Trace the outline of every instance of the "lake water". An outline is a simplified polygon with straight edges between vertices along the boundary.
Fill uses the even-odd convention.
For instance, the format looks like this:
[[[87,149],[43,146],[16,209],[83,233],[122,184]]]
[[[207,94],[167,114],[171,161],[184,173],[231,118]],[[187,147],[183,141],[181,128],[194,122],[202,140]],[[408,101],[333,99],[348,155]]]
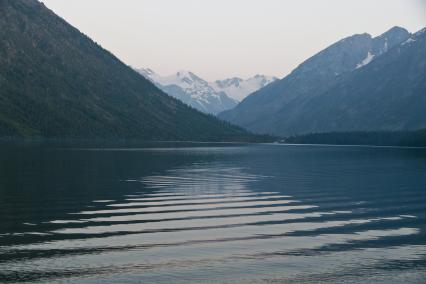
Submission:
[[[246,145],[167,148],[162,144],[152,148],[65,148],[39,145],[1,146],[0,151],[0,282],[7,282],[138,283],[343,283],[426,283],[426,149],[268,145]]]

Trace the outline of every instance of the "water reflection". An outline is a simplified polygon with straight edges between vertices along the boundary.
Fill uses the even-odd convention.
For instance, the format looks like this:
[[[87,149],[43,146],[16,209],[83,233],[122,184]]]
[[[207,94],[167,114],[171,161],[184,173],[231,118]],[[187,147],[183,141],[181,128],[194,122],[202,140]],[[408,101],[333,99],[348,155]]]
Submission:
[[[252,148],[215,148],[210,151],[188,148],[174,152],[153,149],[136,151],[91,151],[92,158],[106,161],[106,157],[119,161],[110,172],[114,176],[106,176],[96,172],[82,182],[96,177],[102,179],[95,186],[103,194],[97,194],[91,200],[80,190],[76,196],[66,194],[63,200],[50,194],[49,199],[58,202],[47,213],[36,218],[28,218],[24,211],[31,212],[31,200],[22,199],[14,201],[21,206],[16,215],[8,214],[2,219],[15,224],[3,228],[0,235],[0,282],[32,281],[53,281],[70,278],[72,282],[164,282],[217,282],[217,275],[224,282],[349,282],[393,282],[408,281],[421,283],[426,278],[425,197],[423,193],[426,169],[398,157],[392,160],[386,155],[362,161],[347,149],[336,151],[334,159],[330,158],[330,150],[308,148],[303,151],[272,146],[260,146]],[[383,188],[383,181],[371,182],[383,174],[376,167],[389,167],[383,160],[394,163],[395,182]],[[74,164],[70,175],[82,177]],[[75,164],[86,164],[85,152]],[[341,155],[352,158],[351,163],[341,162]],[[150,168],[145,162],[157,160],[157,165]],[[65,181],[71,179],[66,173],[59,172]],[[59,154],[68,158],[72,155],[65,151]],[[12,198],[7,191],[3,191],[3,197]],[[361,175],[367,182],[356,180]]]

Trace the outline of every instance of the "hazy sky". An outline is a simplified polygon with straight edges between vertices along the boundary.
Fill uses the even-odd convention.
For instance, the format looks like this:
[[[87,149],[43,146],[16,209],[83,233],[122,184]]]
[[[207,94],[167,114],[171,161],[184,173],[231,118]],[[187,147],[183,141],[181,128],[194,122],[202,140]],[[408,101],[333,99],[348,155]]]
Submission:
[[[367,32],[375,36],[396,25],[402,26],[413,32],[426,26],[426,0],[248,0],[48,0],[42,0],[47,6],[128,64],[137,67],[148,67],[165,76],[181,69],[190,70],[207,79],[213,80],[234,76],[247,77],[258,73],[283,77],[304,60],[339,39],[357,33]]]

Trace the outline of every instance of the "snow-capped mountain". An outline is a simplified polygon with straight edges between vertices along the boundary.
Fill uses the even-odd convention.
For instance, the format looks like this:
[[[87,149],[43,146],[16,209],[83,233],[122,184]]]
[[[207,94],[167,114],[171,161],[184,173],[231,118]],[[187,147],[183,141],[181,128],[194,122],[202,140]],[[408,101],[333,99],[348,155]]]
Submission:
[[[270,134],[283,137],[311,133],[342,131],[408,130],[422,128],[425,121],[415,102],[423,101],[424,85],[422,79],[424,68],[423,48],[418,42],[420,36],[413,36],[402,27],[394,27],[381,35],[373,38],[369,33],[356,34],[345,38],[333,44],[304,61],[286,77],[248,96],[234,109],[219,114],[220,118],[258,133]],[[403,51],[397,47],[402,46],[413,50],[402,57]],[[410,111],[414,112],[412,116],[417,118],[410,118]]]
[[[230,97],[238,101],[241,101],[250,94],[279,79],[277,77],[261,75],[256,75],[246,80],[236,77],[228,79],[222,80],[218,80],[212,83],[211,84],[213,88],[217,91],[222,91],[226,93]]]
[[[158,74],[151,69],[147,68],[136,69],[142,75],[156,84],[162,90],[172,96],[201,111],[206,113],[217,114],[223,111],[231,109],[236,106],[241,99],[271,82],[277,78],[258,75],[246,80],[238,78],[227,79],[214,82],[209,82],[189,71],[181,71],[169,76],[162,76]]]
[[[376,58],[381,55],[385,53],[391,48],[406,40],[409,36],[409,33],[405,29],[398,27],[393,27],[393,28],[381,35],[377,37],[373,38],[370,35],[370,47],[364,59],[356,65],[356,69],[360,68],[370,63]]]
[[[161,76],[149,68],[136,69],[142,75],[153,82],[161,89],[168,94],[197,109],[205,113],[217,114],[225,110],[228,110],[236,106],[239,102],[229,97],[223,91],[217,91],[206,81],[189,71],[181,71],[169,76]]]

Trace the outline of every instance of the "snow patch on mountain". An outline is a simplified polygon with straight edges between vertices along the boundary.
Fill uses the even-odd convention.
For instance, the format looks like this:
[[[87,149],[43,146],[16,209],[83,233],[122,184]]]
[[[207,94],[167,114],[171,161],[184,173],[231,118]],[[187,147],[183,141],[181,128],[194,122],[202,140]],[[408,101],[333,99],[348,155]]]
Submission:
[[[190,71],[182,70],[174,74],[167,76],[162,76],[158,74],[151,69],[147,68],[136,69],[142,75],[156,84],[161,89],[168,94],[197,109],[206,113],[216,114],[235,107],[239,102],[231,98],[224,92],[213,88],[210,83],[191,72]]]
[[[367,54],[366,58],[363,60],[358,64],[357,63],[356,69],[360,68],[368,64],[374,59],[375,55],[374,55],[369,51]]]
[[[390,49],[400,44],[404,45],[404,43],[409,43],[410,37],[410,33],[406,30],[402,28],[398,27],[394,27],[389,30],[378,37],[372,38],[371,35],[367,34],[370,39],[370,47],[364,59],[363,59],[357,64],[355,69],[358,69],[368,64],[383,54],[387,53]]]
[[[245,80],[237,77],[230,78],[213,82],[209,82],[203,79],[192,72],[186,70],[182,70],[168,76],[162,76],[158,74],[150,68],[143,68],[135,70],[151,81],[168,94],[201,111],[206,113],[217,114],[223,111],[228,110],[234,107],[248,95],[279,79],[273,76],[257,75]]]
[[[250,94],[262,88],[278,79],[277,77],[261,75],[256,75],[252,77],[245,80],[237,77],[232,78],[223,80],[218,80],[210,84],[217,91],[222,91],[232,98],[238,101],[241,101]]]
[[[411,43],[417,41],[415,39],[411,38],[408,39],[404,42],[401,44],[403,46]]]

